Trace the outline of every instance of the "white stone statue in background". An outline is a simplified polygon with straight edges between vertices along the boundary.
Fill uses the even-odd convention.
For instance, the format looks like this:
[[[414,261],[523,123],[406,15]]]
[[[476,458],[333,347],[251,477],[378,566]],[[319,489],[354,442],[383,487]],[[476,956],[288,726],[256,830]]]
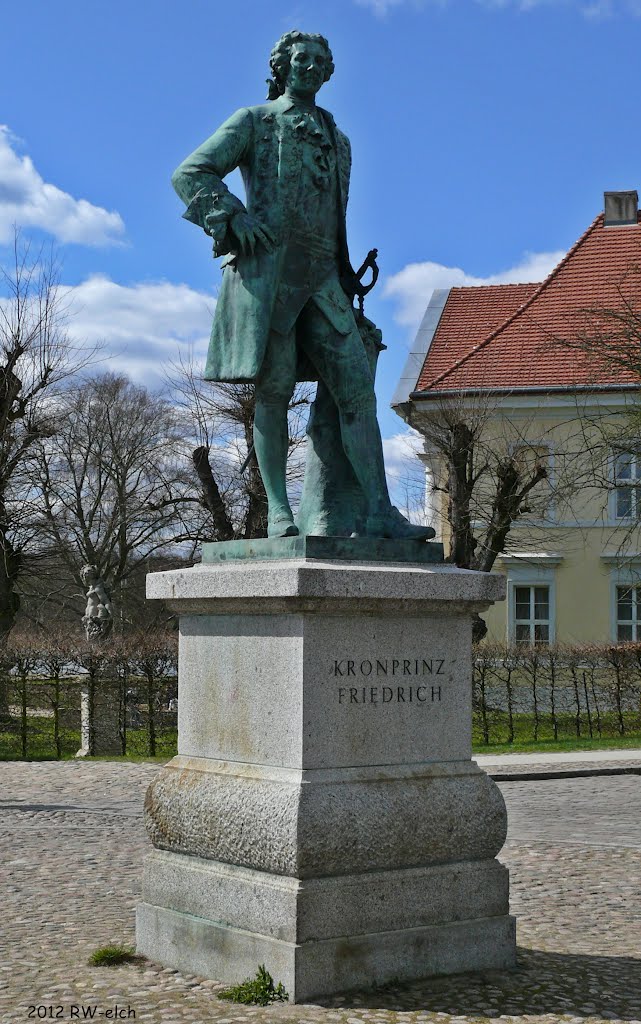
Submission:
[[[85,612],[82,619],[87,639],[89,641],[106,639],[110,633],[113,625],[113,610],[111,600],[105,584],[95,565],[85,565],[79,572],[84,585],[88,587],[86,595],[87,601]]]

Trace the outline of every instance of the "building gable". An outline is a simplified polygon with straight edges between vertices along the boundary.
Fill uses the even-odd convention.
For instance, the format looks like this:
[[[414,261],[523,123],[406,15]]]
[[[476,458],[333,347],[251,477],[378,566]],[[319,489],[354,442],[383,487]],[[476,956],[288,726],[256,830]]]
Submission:
[[[641,266],[641,225],[638,212],[635,223],[608,223],[601,213],[551,274],[540,284],[509,285],[451,288],[418,375],[412,397],[436,391],[499,390],[621,385],[637,382],[633,375],[596,362],[594,357],[567,346],[585,328],[592,311],[601,308],[614,308],[621,303],[620,288],[631,268]]]

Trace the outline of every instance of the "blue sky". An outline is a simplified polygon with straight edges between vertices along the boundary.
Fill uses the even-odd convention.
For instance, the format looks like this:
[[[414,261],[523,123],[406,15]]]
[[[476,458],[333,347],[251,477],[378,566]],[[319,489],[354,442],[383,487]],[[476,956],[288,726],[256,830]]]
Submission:
[[[112,0],[109,4],[32,0],[4,12],[0,97],[0,260],[15,221],[36,238],[52,238],[59,244],[65,286],[75,286],[73,331],[83,338],[105,341],[116,365],[151,387],[159,386],[162,363],[191,345],[203,353],[220,276],[207,237],[179,217],[183,210],[168,181],[175,166],[237,107],[264,101],[270,48],[283,31],[296,27],[328,36],[337,70],[318,98],[351,138],[354,158],[348,227],[353,261],[357,265],[372,245],[380,249],[381,283],[367,301],[367,312],[381,326],[388,349],[379,362],[379,413],[391,470],[399,455],[402,423],[388,408],[412,333],[434,286],[497,280],[537,280],[544,276],[601,209],[603,190],[638,188],[641,183],[641,134],[638,123],[638,55],[641,38],[641,0],[294,0],[277,6],[256,0],[221,3]]]

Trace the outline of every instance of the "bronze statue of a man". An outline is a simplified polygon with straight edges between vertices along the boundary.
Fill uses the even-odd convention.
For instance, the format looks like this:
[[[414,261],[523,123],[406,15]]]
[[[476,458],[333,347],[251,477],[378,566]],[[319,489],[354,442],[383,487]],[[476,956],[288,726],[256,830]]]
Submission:
[[[348,257],[345,220],[351,161],[349,140],[336,126],[332,115],[315,104],[316,94],[335,69],[326,38],[294,31],[283,36],[272,50],[269,103],[239,110],[177,168],[171,181],[187,207],[185,218],[201,226],[213,239],[214,255],[226,257],[204,378],[221,382],[256,382],[254,445],[268,500],[268,533],[271,538],[298,534],[285,488],[288,441],[287,409],[297,380],[319,380],[319,388],[310,419],[316,430],[309,429],[315,470],[306,474],[303,501],[306,511],[301,531],[317,534],[361,532],[369,536],[426,539],[434,531],[410,524],[391,504],[386,483],[381,438],[376,416],[373,369],[352,306],[356,279]],[[228,190],[222,179],[236,167],[241,170],[247,197],[246,206]],[[355,496],[353,514],[339,496],[336,491]]]

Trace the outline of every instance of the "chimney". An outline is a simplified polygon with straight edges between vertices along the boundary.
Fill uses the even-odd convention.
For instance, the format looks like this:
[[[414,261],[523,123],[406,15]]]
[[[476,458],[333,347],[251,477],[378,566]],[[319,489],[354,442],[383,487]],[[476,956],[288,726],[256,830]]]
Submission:
[[[605,226],[617,226],[636,225],[638,218],[638,192],[634,191],[618,191],[604,192]]]

